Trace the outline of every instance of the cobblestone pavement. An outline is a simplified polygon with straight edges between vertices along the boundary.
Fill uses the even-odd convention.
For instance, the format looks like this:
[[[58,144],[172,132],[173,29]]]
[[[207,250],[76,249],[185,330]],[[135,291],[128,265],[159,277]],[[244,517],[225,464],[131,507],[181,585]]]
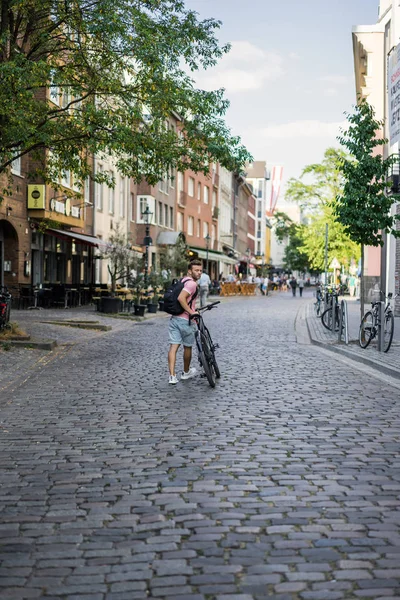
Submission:
[[[400,433],[398,389],[339,361],[315,346],[297,343],[293,325],[298,309],[311,300],[278,295],[267,298],[232,299],[205,317],[221,348],[218,353],[223,376],[214,391],[200,378],[168,387],[166,367],[166,319],[160,319],[108,333],[80,344],[58,348],[41,370],[35,368],[0,394],[1,421],[0,440],[0,595],[3,600],[36,598],[78,600],[254,600],[268,598],[311,600],[400,598]]]

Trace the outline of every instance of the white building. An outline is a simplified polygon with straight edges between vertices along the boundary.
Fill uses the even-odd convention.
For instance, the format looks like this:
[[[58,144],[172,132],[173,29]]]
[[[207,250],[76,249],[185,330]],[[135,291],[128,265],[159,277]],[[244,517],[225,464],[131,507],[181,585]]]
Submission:
[[[268,253],[266,251],[266,224],[267,202],[267,182],[269,178],[266,161],[254,161],[253,163],[249,163],[246,168],[247,172],[246,181],[252,186],[253,192],[256,198],[255,215],[255,255],[259,257],[256,261],[257,264],[261,264]]]

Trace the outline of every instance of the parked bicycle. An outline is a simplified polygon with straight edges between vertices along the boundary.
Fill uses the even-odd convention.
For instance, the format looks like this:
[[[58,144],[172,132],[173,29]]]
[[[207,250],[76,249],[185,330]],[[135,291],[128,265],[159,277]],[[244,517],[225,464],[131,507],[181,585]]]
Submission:
[[[8,290],[6,286],[0,286],[0,331],[5,329],[8,325],[10,318],[11,303],[12,297]]]
[[[328,307],[323,312],[321,316],[321,322],[325,328],[331,331],[333,330],[332,325],[333,325],[332,321],[334,320],[334,331],[339,331],[340,317],[340,309],[338,301],[339,291],[335,288],[327,288],[326,293],[326,302],[328,303]],[[333,303],[336,309],[333,312]],[[336,300],[335,304],[333,301],[334,297]]]
[[[199,313],[215,308],[221,301],[217,301],[196,310],[199,314],[189,318],[196,324],[197,328],[195,333],[195,337],[198,354],[198,359],[210,386],[215,388],[216,379],[220,378],[220,371],[215,356],[215,350],[220,347],[218,344],[214,344],[209,331],[205,324],[202,315]]]
[[[363,317],[360,325],[359,334],[359,343],[362,348],[367,348],[371,341],[378,335],[380,326],[379,309],[379,302],[372,302],[371,310],[367,311]],[[383,325],[384,329],[383,344],[383,352],[388,352],[392,343],[394,331],[394,315],[390,304],[393,294],[389,292],[384,312],[384,321]]]
[[[316,290],[315,294],[316,300],[314,303],[314,310],[315,316],[320,317],[322,313],[322,290],[319,286]]]

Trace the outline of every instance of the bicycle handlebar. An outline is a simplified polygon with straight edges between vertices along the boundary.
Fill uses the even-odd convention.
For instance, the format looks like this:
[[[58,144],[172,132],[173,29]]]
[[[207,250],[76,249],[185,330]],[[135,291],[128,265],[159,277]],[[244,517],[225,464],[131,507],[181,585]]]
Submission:
[[[216,301],[204,307],[200,307],[197,311],[198,313],[208,310],[210,310],[220,303],[220,301]],[[189,316],[189,320],[199,318],[197,317],[202,316],[199,314],[194,314],[196,315],[191,315]]]

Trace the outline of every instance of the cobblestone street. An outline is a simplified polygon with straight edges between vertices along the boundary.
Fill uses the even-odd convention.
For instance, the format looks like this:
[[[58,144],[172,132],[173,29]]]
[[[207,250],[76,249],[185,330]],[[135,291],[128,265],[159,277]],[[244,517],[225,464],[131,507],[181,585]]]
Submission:
[[[302,299],[283,293],[264,298],[230,298],[204,317],[220,349],[217,354],[223,377],[212,390],[202,377],[168,387],[167,363],[167,318],[158,318],[142,323],[120,323],[111,331],[57,348],[53,354],[38,353],[28,369],[23,349],[1,354],[2,363],[15,360],[20,372],[4,377],[0,400],[1,415],[0,430],[0,596],[3,600],[39,598],[77,600],[254,600],[267,598],[317,600],[400,598],[400,390],[326,351],[296,339],[295,323],[298,310],[311,301],[311,294]]]

